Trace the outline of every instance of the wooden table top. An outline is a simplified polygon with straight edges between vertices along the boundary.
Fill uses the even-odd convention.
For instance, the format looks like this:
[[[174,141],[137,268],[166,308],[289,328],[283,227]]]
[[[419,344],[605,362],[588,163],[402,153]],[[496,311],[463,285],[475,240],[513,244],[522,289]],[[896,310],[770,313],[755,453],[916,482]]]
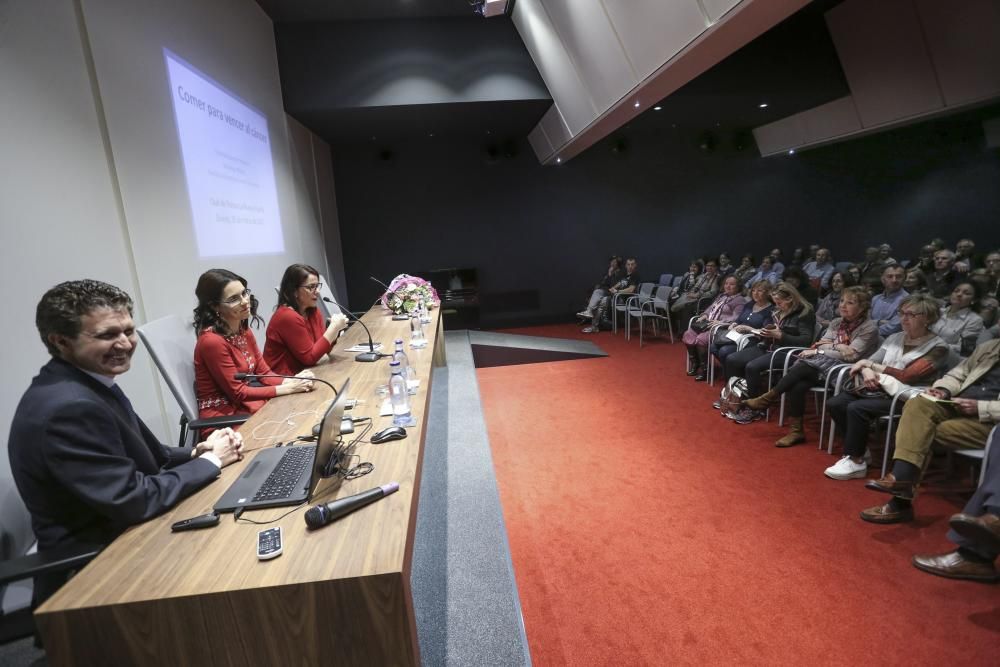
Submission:
[[[391,417],[379,417],[375,387],[389,381],[388,358],[372,363],[354,362],[355,353],[341,351],[368,338],[361,326],[353,325],[334,347],[330,361],[313,369],[316,376],[340,387],[349,376],[351,385],[348,397],[365,401],[347,414],[373,417],[374,426],[356,446],[354,464],[367,460],[375,466],[371,473],[354,480],[323,480],[309,503],[266,527],[233,520],[233,513],[222,514],[219,525],[213,528],[174,533],[169,528],[175,521],[207,513],[259,450],[250,451],[243,461],[223,468],[221,477],[167,513],[125,532],[38,610],[40,614],[90,607],[391,573],[408,572],[415,522],[427,407],[429,403],[432,363],[441,309],[431,311],[432,323],[424,325],[428,346],[418,350],[409,348],[409,323],[394,320],[378,305],[362,317],[385,352],[391,353],[395,338],[406,340],[406,353],[421,382],[417,395],[410,397],[417,426],[409,428],[405,439],[374,445],[368,442],[372,433],[391,424]],[[313,392],[273,398],[241,428],[248,451],[310,433],[334,395],[328,387],[317,383]],[[303,517],[307,507],[364,491],[392,481],[398,481],[400,490],[323,528],[308,532]],[[258,561],[256,554],[257,531],[279,524],[283,529],[283,554],[274,560]],[[246,511],[242,518],[268,522],[289,512],[291,507]],[[344,437],[347,442],[357,437],[364,425],[358,423],[353,434]]]

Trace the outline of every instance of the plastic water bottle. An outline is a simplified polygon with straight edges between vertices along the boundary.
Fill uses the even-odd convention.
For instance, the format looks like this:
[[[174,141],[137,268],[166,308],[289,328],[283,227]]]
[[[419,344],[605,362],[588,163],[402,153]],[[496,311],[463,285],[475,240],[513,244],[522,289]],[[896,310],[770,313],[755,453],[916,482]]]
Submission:
[[[394,360],[390,362],[391,376],[389,384],[390,398],[393,414],[393,421],[394,425],[403,426],[411,425],[412,421],[410,404],[407,391],[407,384],[399,362]]]
[[[427,343],[425,336],[424,336],[422,324],[416,310],[411,313],[410,322],[410,328],[411,332],[410,343],[410,347],[414,349],[418,349],[426,347]]]
[[[416,372],[409,364],[408,358],[404,350],[403,339],[395,339],[395,350],[393,354],[392,361],[399,361],[403,377],[407,380],[408,394],[413,395],[417,393],[417,387],[415,383],[416,377]]]
[[[421,323],[425,324],[430,323],[431,319],[428,310],[424,297],[418,297],[417,312],[420,319]]]

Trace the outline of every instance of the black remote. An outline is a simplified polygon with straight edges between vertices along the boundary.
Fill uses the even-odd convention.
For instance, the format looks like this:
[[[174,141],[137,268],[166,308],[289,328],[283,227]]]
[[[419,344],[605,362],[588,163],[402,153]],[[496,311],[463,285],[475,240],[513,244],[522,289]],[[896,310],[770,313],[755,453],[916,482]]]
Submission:
[[[202,515],[179,521],[171,525],[172,531],[177,532],[188,530],[205,528],[214,526],[218,524],[220,519],[218,514],[213,512],[208,514]]]

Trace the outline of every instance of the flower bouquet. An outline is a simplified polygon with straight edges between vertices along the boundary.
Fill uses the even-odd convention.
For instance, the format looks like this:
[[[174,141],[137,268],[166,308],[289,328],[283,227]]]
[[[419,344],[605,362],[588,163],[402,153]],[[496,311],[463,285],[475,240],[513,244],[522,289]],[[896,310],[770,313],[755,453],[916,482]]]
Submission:
[[[421,278],[401,273],[390,282],[389,289],[381,298],[381,303],[395,314],[408,314],[417,309],[419,298],[423,298],[425,306],[430,309],[440,301],[438,294],[428,281]]]

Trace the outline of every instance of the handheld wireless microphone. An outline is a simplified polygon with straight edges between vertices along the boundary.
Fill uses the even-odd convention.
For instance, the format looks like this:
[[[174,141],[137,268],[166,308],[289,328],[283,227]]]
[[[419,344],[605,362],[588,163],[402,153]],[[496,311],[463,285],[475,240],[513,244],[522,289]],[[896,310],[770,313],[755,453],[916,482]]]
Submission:
[[[397,491],[399,487],[398,482],[391,482],[361,493],[327,503],[314,506],[305,513],[305,522],[310,529],[316,529],[324,526],[344,516]]]
[[[333,300],[327,297],[323,297],[323,301],[336,306],[345,316],[349,317],[359,323],[364,329],[368,336],[368,340],[369,352],[362,352],[355,356],[355,361],[362,362],[373,362],[384,356],[380,353],[375,352],[373,339],[370,331],[362,320]]]
[[[238,381],[249,382],[254,381],[260,378],[280,378],[291,379],[308,380],[321,383],[331,388],[334,393],[335,398],[339,395],[336,388],[330,382],[316,377],[304,378],[292,375],[270,374],[255,374],[240,372],[236,372],[233,377]]]

